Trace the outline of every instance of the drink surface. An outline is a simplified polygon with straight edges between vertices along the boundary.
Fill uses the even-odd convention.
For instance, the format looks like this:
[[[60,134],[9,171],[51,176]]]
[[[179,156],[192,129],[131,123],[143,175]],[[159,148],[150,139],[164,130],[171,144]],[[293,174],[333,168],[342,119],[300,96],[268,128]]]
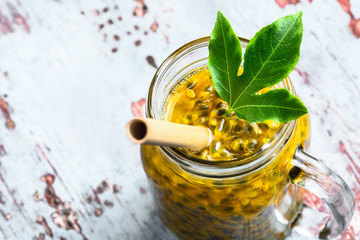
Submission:
[[[269,162],[260,168],[242,175],[207,177],[183,169],[173,158],[169,156],[158,146],[142,145],[141,152],[143,167],[149,178],[153,190],[154,198],[163,222],[181,239],[197,239],[201,240],[216,239],[284,239],[288,233],[291,224],[300,212],[302,204],[302,190],[288,183],[288,173],[291,166],[290,162],[298,145],[305,146],[309,139],[309,117],[305,115],[297,120],[294,131],[286,142],[280,148],[277,154],[269,156]],[[204,68],[193,71],[176,86],[168,97],[164,116],[166,120],[185,124],[206,126],[210,128],[215,137],[210,146],[196,152],[182,149],[188,154],[215,164],[220,160],[228,160],[231,165],[235,158],[238,164],[247,164],[241,160],[258,152],[270,141],[278,141],[277,133],[282,125],[271,121],[267,121],[263,123],[251,124],[231,115],[226,118],[225,113],[227,108],[226,104],[215,92],[208,70]],[[288,224],[283,226],[277,221],[279,213]]]
[[[250,123],[239,118],[233,113],[228,116],[226,114],[228,107],[227,103],[219,97],[214,88],[209,70],[206,67],[195,71],[178,85],[169,96],[166,111],[166,120],[177,123],[192,125],[198,125],[207,127],[212,131],[214,138],[210,145],[198,151],[194,151],[183,149],[188,154],[202,159],[215,161],[220,160],[231,160],[246,157],[257,152],[267,143],[272,139],[282,125],[282,124],[269,120],[262,123]]]

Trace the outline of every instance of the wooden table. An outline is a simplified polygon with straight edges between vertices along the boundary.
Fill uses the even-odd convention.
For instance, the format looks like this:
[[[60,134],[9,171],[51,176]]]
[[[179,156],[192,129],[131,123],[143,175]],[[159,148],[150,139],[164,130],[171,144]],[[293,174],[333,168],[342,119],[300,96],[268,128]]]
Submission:
[[[312,140],[310,152],[318,157],[343,177],[352,189],[357,200],[356,210],[351,224],[339,239],[360,239],[360,82],[359,58],[360,54],[360,2],[353,0],[314,1],[298,0],[219,1],[191,0],[182,1],[148,0],[127,1],[104,0],[100,1],[78,0],[73,1],[59,0],[5,0],[0,3],[0,213],[0,239],[176,239],[155,214],[148,183],[140,162],[139,147],[129,142],[125,135],[125,123],[135,115],[141,114],[148,88],[157,67],[170,53],[183,44],[197,38],[210,35],[218,8],[228,17],[239,36],[250,38],[262,27],[282,16],[294,13],[299,10],[303,10],[304,33],[300,62],[291,76],[297,92],[309,109],[312,122]],[[307,201],[319,207],[316,199]]]

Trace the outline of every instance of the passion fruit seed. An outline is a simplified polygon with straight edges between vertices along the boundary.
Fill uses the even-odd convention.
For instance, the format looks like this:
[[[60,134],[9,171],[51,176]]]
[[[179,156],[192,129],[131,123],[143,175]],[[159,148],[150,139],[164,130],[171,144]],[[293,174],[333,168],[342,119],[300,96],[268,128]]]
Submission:
[[[193,87],[197,84],[196,83],[195,81],[191,82],[191,81],[187,83],[187,88],[190,89],[195,88]]]
[[[249,140],[247,144],[247,148],[252,151],[253,150],[254,150],[257,144],[257,140],[253,139]]]
[[[211,85],[206,87],[202,90],[205,91],[203,92],[210,93],[214,91],[214,87]]]
[[[220,109],[216,111],[217,116],[219,116],[219,117],[224,115],[226,112],[226,110],[224,109]]]
[[[199,109],[202,110],[208,109],[208,106],[205,104],[201,104],[200,106],[199,104]]]
[[[194,91],[190,89],[188,89],[185,91],[185,95],[190,98],[195,98],[196,95]]]
[[[224,107],[224,103],[222,102],[218,102],[220,103],[216,104],[216,108],[220,108]]]
[[[245,150],[244,144],[243,140],[239,139],[235,139],[235,140],[231,142],[231,149],[235,152],[241,152]]]
[[[264,123],[258,123],[259,127],[266,130],[266,129],[270,129],[269,128],[268,124]]]

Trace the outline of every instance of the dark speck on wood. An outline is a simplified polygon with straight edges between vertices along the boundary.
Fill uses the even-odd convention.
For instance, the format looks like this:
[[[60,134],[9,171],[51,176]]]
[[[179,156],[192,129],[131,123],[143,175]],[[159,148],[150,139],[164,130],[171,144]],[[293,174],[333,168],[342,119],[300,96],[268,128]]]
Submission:
[[[4,146],[1,141],[0,139],[0,156],[3,156],[7,154]],[[0,199],[2,202],[1,198],[0,196]]]
[[[33,200],[36,202],[42,201],[43,199],[43,198],[38,192],[37,190],[33,195]]]
[[[154,32],[156,32],[158,28],[159,24],[158,25],[157,21],[154,21],[150,27],[150,30]]]
[[[10,33],[14,31],[12,26],[11,23],[7,17],[2,15],[1,13],[0,15],[0,33],[6,34]]]
[[[94,196],[94,198],[95,202],[99,204],[100,206],[101,204],[101,203],[100,199],[98,195],[98,192],[96,190],[92,189]]]
[[[157,69],[157,66],[153,57],[151,56],[147,56],[146,59],[148,63],[156,69]]]
[[[4,211],[0,209],[0,212],[3,217],[6,221],[8,221],[12,219],[12,215],[9,213],[2,212]]]
[[[133,12],[133,15],[139,17],[143,17],[148,11],[148,7],[145,5],[144,0],[136,0],[137,4],[137,5]]]
[[[136,40],[134,44],[136,45],[134,46],[138,46],[141,45],[141,40]]]
[[[19,25],[23,27],[26,32],[30,33],[30,27],[27,22],[25,18],[25,17],[20,14],[15,6],[9,2],[7,2],[7,5],[10,13],[12,17],[12,22]]]
[[[93,202],[94,198],[91,196],[87,196],[85,200],[87,203],[91,204]]]
[[[5,120],[5,125],[7,129],[12,130],[15,128],[15,122],[11,119],[10,114],[11,110],[12,110],[9,104],[0,97],[0,110],[2,113],[6,121]]]
[[[145,193],[146,195],[146,190],[142,187],[140,187],[140,193],[144,195]]]
[[[104,180],[97,186],[96,191],[100,194],[104,192],[104,191],[110,188],[110,185],[108,181],[106,180]]]
[[[119,193],[121,190],[121,186],[120,186],[116,184],[114,184],[112,188],[114,194],[115,193]]]
[[[112,208],[114,205],[113,203],[108,200],[105,200],[104,203],[105,206]]]
[[[43,226],[45,231],[48,236],[53,237],[53,235],[52,231],[48,225],[47,222],[43,216],[38,216],[36,222],[38,224]]]
[[[5,201],[3,199],[3,194],[0,190],[0,204],[4,205],[5,203]]]
[[[94,213],[96,217],[100,217],[103,213],[103,210],[101,208],[97,208],[97,210],[96,208]]]
[[[51,152],[51,148],[49,146],[45,145],[44,144],[45,149],[49,152]]]

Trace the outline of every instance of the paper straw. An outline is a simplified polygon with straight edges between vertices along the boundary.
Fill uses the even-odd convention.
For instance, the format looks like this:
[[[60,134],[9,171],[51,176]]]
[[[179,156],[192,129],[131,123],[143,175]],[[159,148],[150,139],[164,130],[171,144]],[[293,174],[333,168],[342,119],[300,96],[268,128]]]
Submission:
[[[201,126],[193,126],[169,122],[161,120],[156,120],[148,118],[136,118],[128,122],[126,129],[128,138],[133,142],[139,144],[146,144],[164,146],[174,147],[178,147],[197,150],[207,146],[211,142],[213,137],[209,129],[205,127]]]

